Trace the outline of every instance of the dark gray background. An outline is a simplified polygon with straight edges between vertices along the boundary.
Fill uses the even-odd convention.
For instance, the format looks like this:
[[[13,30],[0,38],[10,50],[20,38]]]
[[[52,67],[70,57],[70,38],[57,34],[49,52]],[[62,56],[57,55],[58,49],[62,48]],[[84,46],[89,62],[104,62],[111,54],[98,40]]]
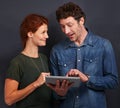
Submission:
[[[113,47],[114,48],[117,62],[119,75],[120,75],[120,62],[119,64],[120,58],[120,29],[120,11],[119,13],[120,7],[120,1],[118,0],[0,0],[0,108],[9,108],[5,105],[4,100],[4,79],[6,70],[11,59],[15,56],[22,50],[20,37],[19,34],[19,26],[24,17],[30,13],[35,13],[45,15],[49,20],[49,38],[47,42],[47,46],[39,49],[48,56],[52,46],[59,41],[64,37],[55,18],[55,11],[57,7],[64,3],[69,1],[73,1],[83,8],[87,16],[86,27],[87,27],[92,31],[97,34],[109,39],[112,43]],[[110,90],[106,91],[108,106],[108,108],[120,108],[120,101],[119,103],[120,97],[120,87],[116,88],[118,89]]]

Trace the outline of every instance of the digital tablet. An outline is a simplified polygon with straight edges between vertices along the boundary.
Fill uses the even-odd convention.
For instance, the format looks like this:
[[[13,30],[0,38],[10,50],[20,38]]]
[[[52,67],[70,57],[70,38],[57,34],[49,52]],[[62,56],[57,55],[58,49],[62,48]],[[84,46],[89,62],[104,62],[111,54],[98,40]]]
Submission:
[[[80,84],[80,78],[78,77],[73,77],[59,76],[46,76],[46,83],[49,83],[55,85],[56,84],[56,80],[60,80],[61,83],[63,80],[67,80],[71,83],[73,83],[73,86],[71,87],[78,87]]]

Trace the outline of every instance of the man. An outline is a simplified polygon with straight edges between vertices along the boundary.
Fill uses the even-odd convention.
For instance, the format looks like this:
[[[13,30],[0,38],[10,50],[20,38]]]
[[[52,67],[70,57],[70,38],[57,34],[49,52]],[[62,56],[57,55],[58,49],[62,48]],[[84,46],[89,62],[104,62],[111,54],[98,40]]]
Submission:
[[[118,84],[118,79],[116,63],[113,49],[111,44],[108,40],[98,36],[92,33],[88,30],[84,26],[86,18],[85,19],[85,14],[79,6],[71,2],[70,2],[68,3],[67,3],[62,6],[60,6],[56,12],[57,21],[58,21],[60,25],[62,30],[66,35],[66,39],[53,47],[50,55],[51,69],[52,75],[65,76],[77,76],[79,77],[81,82],[79,87],[71,87],[71,86],[68,81],[64,80],[61,85],[58,79],[57,83],[56,81],[56,86],[48,85],[56,92],[55,97],[56,99],[61,100],[60,103],[60,108],[106,108],[106,105],[105,90],[115,88]]]

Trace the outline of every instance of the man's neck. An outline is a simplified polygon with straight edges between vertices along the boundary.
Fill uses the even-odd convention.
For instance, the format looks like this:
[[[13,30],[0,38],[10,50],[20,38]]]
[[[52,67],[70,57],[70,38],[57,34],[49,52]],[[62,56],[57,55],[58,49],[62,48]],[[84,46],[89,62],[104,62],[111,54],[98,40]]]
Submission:
[[[81,46],[83,43],[86,37],[88,32],[86,31],[88,30],[84,30],[81,34],[81,36],[79,36],[79,40],[78,38],[76,42],[75,40],[75,44],[78,46]]]

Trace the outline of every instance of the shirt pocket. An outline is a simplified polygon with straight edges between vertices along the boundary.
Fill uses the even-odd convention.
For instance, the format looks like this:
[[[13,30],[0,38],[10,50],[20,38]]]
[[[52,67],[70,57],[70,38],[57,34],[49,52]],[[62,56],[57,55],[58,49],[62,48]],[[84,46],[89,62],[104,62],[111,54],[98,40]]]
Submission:
[[[58,62],[58,67],[60,74],[60,75],[65,76],[67,72],[71,69],[75,68],[74,65],[74,63],[69,61],[70,62]]]
[[[92,74],[92,75],[97,73],[99,69],[99,64],[98,66],[99,61],[99,57],[92,57],[90,58],[84,58],[83,61],[84,72],[87,74]]]

